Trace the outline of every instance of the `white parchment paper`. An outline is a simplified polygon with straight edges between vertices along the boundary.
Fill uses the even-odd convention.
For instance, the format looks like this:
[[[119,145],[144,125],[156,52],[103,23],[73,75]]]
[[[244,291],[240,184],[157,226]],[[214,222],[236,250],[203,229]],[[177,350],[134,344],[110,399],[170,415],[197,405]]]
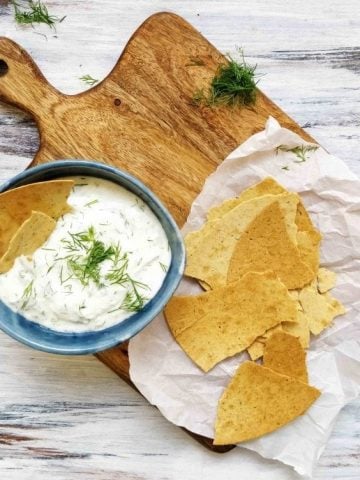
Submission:
[[[310,382],[323,393],[306,414],[277,431],[256,440],[242,443],[241,447],[257,452],[264,458],[277,460],[293,467],[299,474],[311,478],[313,470],[330,434],[337,415],[343,406],[355,398],[360,391],[360,181],[342,161],[321,149],[306,154],[307,161],[301,162],[292,152],[276,151],[280,144],[289,148],[307,144],[298,135],[281,127],[273,118],[269,118],[265,130],[251,137],[231,154],[206,181],[204,188],[194,203],[183,233],[198,229],[203,223],[208,209],[226,199],[237,195],[246,188],[268,176],[272,176],[289,190],[299,192],[313,220],[323,235],[321,254],[321,264],[337,272],[337,287],[331,292],[347,307],[347,315],[336,318],[334,325],[317,338],[313,337],[307,357]],[[168,329],[163,315],[159,315],[148,327],[131,340],[129,349],[131,378],[139,390],[152,404],[156,405],[168,420],[191,431],[210,437],[214,436],[214,425],[218,400],[241,361],[248,358],[246,354],[241,354],[224,361],[205,374],[190,360],[173,338]],[[202,291],[194,281],[184,278],[177,293],[192,294]],[[239,448],[239,466],[242,452]],[[261,467],[266,469],[266,459]],[[277,480],[285,478],[277,474]]]

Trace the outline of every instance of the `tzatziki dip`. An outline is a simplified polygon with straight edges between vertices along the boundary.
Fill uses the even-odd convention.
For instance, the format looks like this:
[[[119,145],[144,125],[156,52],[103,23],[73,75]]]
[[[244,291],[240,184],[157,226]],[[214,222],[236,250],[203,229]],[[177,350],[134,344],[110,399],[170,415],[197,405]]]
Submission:
[[[72,210],[58,219],[55,229],[45,243],[31,257],[19,256],[10,270],[0,276],[0,300],[12,309],[28,319],[57,331],[80,332],[104,329],[120,322],[141,309],[160,289],[171,261],[171,254],[166,235],[157,217],[140,198],[117,184],[102,179],[83,177],[70,177],[75,183],[68,200]]]

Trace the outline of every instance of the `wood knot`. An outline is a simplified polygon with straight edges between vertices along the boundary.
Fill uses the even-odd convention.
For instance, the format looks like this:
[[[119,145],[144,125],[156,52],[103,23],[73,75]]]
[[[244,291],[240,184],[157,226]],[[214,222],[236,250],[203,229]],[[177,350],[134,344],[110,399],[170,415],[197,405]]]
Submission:
[[[9,69],[8,65],[4,60],[0,59],[0,77],[6,75]]]

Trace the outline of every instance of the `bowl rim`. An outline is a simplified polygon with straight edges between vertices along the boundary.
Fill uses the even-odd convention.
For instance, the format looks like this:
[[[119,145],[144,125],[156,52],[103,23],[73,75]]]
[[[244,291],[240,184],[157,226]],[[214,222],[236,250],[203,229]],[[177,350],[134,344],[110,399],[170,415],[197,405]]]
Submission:
[[[0,329],[11,337],[28,346],[44,352],[66,355],[82,355],[99,352],[116,346],[133,337],[149,324],[160,313],[175,291],[181,281],[185,267],[186,254],[184,244],[180,230],[170,213],[154,193],[139,179],[125,171],[103,163],[89,160],[68,159],[64,160],[57,160],[29,168],[2,183],[0,187],[0,193],[24,185],[59,178],[82,175],[106,179],[126,188],[143,200],[157,217],[161,224],[167,236],[172,253],[170,266],[160,288],[142,310],[111,326],[104,329],[81,332],[60,332],[33,321],[14,311],[0,300],[1,309],[7,314],[12,315],[26,325],[25,332],[28,327],[39,331],[39,338],[29,338],[24,334],[17,331],[17,327],[6,323],[6,318],[0,313]],[[87,346],[76,345],[63,346],[44,344],[40,338],[48,335],[64,338],[76,337],[80,342],[83,338]],[[81,170],[93,170],[93,175],[87,171],[80,173],[72,173],[74,169]],[[50,174],[50,178],[44,178],[45,174]],[[114,177],[113,179],[107,178],[106,174]],[[105,337],[100,342],[97,337]],[[169,232],[173,233],[169,239]],[[65,169],[66,173],[60,173]]]

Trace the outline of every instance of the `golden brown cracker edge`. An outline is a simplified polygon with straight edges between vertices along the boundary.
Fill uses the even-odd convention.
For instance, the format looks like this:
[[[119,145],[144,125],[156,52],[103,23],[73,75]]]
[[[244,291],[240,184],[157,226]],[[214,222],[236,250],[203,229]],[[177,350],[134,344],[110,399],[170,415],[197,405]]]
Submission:
[[[29,184],[24,186],[8,190],[0,194],[0,258],[4,255],[8,248],[12,238],[21,225],[31,216],[32,211],[41,212],[56,220],[63,214],[69,211],[70,207],[67,202],[68,197],[74,184],[74,180],[61,179],[49,181]]]
[[[294,420],[301,415],[305,413],[308,409],[320,395],[320,391],[295,378],[279,374],[265,367],[252,362],[244,362],[240,366],[219,400],[216,419],[214,445],[235,444],[256,438],[276,430]]]
[[[10,241],[8,249],[0,260],[0,273],[4,273],[11,269],[17,257],[24,255],[31,255],[42,245],[43,245],[53,231],[56,225],[56,221],[44,213],[34,211],[28,219],[26,219],[16,232]]]
[[[169,303],[170,307],[165,309],[165,317],[170,329],[176,340],[188,356],[202,369],[206,372],[222,360],[244,350],[269,329],[285,320],[296,321],[297,315],[296,301],[291,298],[286,288],[271,271],[262,273],[249,273],[244,276],[236,283],[220,289],[205,293],[199,296],[187,297],[190,301],[186,301],[186,313],[182,312],[182,320],[178,320],[179,310],[176,306],[176,298]],[[207,301],[202,303],[201,314],[198,309],[199,297],[206,297]],[[197,318],[194,322],[194,311]],[[187,323],[188,327],[184,328]]]
[[[299,339],[292,335],[283,331],[273,332],[267,340],[264,347],[263,364],[266,367],[276,372],[290,377],[294,377],[306,383],[308,382],[308,377],[306,363],[306,355]]]

